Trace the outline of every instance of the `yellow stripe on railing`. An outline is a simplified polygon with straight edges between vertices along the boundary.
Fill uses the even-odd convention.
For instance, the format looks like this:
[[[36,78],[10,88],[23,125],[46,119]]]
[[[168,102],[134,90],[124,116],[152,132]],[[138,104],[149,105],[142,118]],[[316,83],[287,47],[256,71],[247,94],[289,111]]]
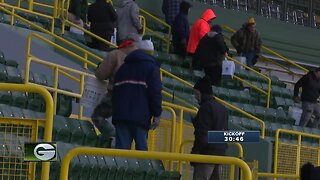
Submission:
[[[306,74],[309,70],[292,61],[276,52],[265,46],[262,46],[262,47],[265,51],[278,57],[282,59],[288,63],[302,70],[303,70]],[[228,31],[232,33],[234,33],[237,31],[228,26],[224,25],[223,28]],[[280,67],[282,67],[281,65]]]
[[[43,137],[44,142],[51,142],[52,140],[53,119],[53,100],[50,93],[44,88],[40,87],[36,85],[21,84],[1,83],[0,84],[0,90],[5,91],[13,91],[28,92],[39,93],[44,98],[46,107],[45,117],[45,121],[44,138]],[[50,162],[43,162],[42,164],[41,177],[42,180],[48,180],[49,178],[50,166]]]
[[[70,150],[64,158],[63,157],[60,173],[61,171],[60,178],[62,180],[67,180],[68,178],[69,166],[72,159],[77,156],[82,155],[108,156],[113,156],[131,158],[152,159],[161,160],[182,161],[202,163],[223,164],[228,164],[232,165],[233,164],[238,166],[242,169],[244,180],[252,180],[252,174],[250,169],[248,165],[242,160],[238,158],[222,156],[195,155],[187,154],[174,153],[160,152],[140,151],[128,150],[113,149],[99,148],[75,148]]]
[[[244,111],[241,109],[219,98],[214,96],[217,101],[226,106],[248,117],[259,123],[261,127],[261,138],[264,139],[265,135],[265,125],[264,121],[253,115]],[[160,69],[160,76],[162,80],[163,74],[164,74],[179,81],[187,86],[191,88],[193,88],[193,85],[190,83],[168,72],[162,69]],[[176,106],[180,108],[182,106]]]

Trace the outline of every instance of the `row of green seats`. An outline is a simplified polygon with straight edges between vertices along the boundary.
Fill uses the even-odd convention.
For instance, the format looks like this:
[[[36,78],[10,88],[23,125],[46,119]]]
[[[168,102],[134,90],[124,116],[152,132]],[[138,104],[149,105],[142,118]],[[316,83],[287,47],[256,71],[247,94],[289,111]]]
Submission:
[[[69,180],[106,180],[104,179],[113,180],[125,180],[129,179],[146,180],[177,180],[181,177],[180,173],[167,171],[165,169],[163,166],[162,161],[158,160],[139,159],[133,158],[112,157],[106,156],[96,156],[82,155],[76,157],[72,159],[69,169]],[[79,146],[73,144],[58,142],[57,145],[57,153],[58,151],[57,161],[51,163],[50,174],[50,179],[55,180],[59,179],[60,173],[61,162],[64,157],[71,149]],[[36,179],[40,179],[41,171],[37,171]],[[41,164],[37,162],[37,167],[41,169]]]
[[[84,120],[78,120],[65,117],[61,116],[55,116],[54,120],[53,129],[53,139],[56,141],[69,142],[75,144],[88,146],[105,147],[111,147],[111,144],[112,138],[108,136],[101,134],[98,136],[92,123],[88,121]]]
[[[294,122],[294,120],[292,118],[288,117],[284,110],[282,109],[267,108],[265,107],[252,105],[250,104],[246,104],[234,102],[232,102],[230,103],[241,109],[249,113],[254,115],[259,118],[265,121],[276,122],[280,122],[284,124],[293,124]],[[245,117],[242,114],[229,108],[229,112],[231,116],[232,115],[240,117]]]

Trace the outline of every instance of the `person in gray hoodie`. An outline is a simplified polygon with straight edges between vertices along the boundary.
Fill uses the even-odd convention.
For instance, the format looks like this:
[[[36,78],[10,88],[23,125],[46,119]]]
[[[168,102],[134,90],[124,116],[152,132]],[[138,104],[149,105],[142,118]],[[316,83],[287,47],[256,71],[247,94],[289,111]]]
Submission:
[[[140,23],[139,16],[139,8],[137,4],[132,0],[123,0],[120,2],[120,6],[117,10],[118,19],[117,23],[118,27],[118,37],[117,41],[121,43],[122,39],[123,40],[131,33],[141,34],[142,32],[142,24]]]

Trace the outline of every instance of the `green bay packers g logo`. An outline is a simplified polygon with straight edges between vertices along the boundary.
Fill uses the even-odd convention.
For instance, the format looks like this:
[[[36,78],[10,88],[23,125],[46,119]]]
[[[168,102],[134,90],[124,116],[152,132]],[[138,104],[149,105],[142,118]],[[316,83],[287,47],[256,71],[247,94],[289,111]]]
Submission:
[[[49,161],[55,158],[56,156],[56,147],[50,144],[44,143],[36,145],[36,148],[35,146],[33,153],[34,151],[34,156],[40,160],[41,161]]]

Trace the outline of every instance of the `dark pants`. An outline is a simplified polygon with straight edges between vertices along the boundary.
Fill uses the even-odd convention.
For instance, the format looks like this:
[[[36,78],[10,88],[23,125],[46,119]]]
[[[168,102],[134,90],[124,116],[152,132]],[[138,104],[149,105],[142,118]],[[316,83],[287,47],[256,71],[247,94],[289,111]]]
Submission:
[[[178,55],[183,59],[185,59],[187,54],[186,50],[186,46],[184,44],[180,43],[173,43],[174,49],[174,53]]]
[[[221,172],[221,166],[216,164],[210,164],[200,163],[196,163],[194,167],[194,169],[193,180],[219,180],[220,170]]]
[[[302,112],[300,121],[299,125],[304,127],[308,125],[309,123],[312,128],[318,128],[318,127],[320,123],[320,104],[316,103],[306,102],[302,102],[302,108],[303,112]],[[314,114],[316,118],[315,117],[315,122],[311,123],[310,122],[311,116]]]
[[[212,66],[206,67],[204,69],[206,77],[207,76],[209,76],[212,82],[212,85],[219,86],[221,84],[222,70],[222,65],[214,65],[216,66]]]
[[[105,136],[109,137],[111,136],[115,136],[115,131],[113,125],[109,122],[106,119],[112,116],[112,103],[111,98],[112,98],[111,94],[106,94],[103,98],[98,106],[96,106],[93,113],[91,117],[94,124],[101,133],[102,134]]]
[[[257,60],[258,57],[256,53],[251,51],[252,52],[242,53],[243,54],[241,55],[246,57],[246,60],[247,66],[252,67],[256,64]]]
[[[115,147],[118,149],[131,149],[131,145],[133,140],[135,141],[135,149],[138,150],[142,150],[146,151],[148,150],[147,143],[148,133],[148,129],[143,128],[143,127],[131,124],[128,124],[120,123],[115,125],[116,133],[116,143]]]
[[[92,36],[92,41],[90,45],[88,45],[92,48],[97,49],[103,51],[109,51],[110,49],[109,45],[108,45],[105,43],[93,37]],[[102,32],[96,33],[98,32],[91,32],[102,38],[108,41],[110,41],[111,37],[113,34],[112,32],[100,33]]]

